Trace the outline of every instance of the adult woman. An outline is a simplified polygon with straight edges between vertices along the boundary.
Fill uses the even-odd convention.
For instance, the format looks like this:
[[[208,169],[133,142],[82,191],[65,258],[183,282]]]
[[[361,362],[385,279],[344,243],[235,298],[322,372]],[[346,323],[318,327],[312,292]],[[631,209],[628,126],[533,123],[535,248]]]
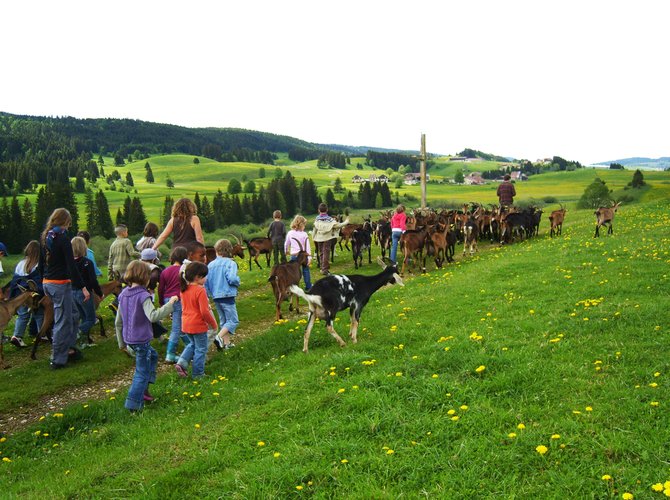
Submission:
[[[173,247],[180,246],[185,246],[194,241],[198,241],[204,245],[204,238],[202,231],[200,220],[196,214],[197,210],[195,205],[189,198],[182,198],[177,201],[172,208],[171,217],[164,230],[153,244],[151,248],[157,250],[170,234],[173,234]]]
[[[43,277],[43,285],[45,293],[52,300],[54,309],[54,323],[52,333],[52,353],[50,367],[55,370],[65,367],[69,359],[75,360],[81,358],[81,352],[75,348],[79,323],[79,314],[73,299],[73,287],[81,290],[85,301],[90,299],[89,291],[84,285],[74,259],[71,242],[67,235],[67,230],[70,226],[72,221],[69,211],[64,208],[57,208],[50,216],[41,237],[41,250],[39,268]]]
[[[396,262],[398,243],[402,234],[406,229],[406,220],[405,207],[401,204],[399,204],[396,209],[395,214],[391,217],[392,245],[390,255],[390,259],[394,262]]]

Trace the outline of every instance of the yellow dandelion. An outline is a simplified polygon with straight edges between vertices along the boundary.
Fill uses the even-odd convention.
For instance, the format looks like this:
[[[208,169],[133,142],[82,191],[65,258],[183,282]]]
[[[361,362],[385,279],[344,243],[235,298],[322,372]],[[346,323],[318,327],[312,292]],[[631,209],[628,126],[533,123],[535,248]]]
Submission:
[[[345,389],[343,388],[338,389],[338,394],[344,393],[345,391]]]
[[[660,403],[657,401],[654,401],[650,402],[650,404],[652,407],[658,407]]]
[[[346,459],[342,459],[341,462],[342,464],[346,464],[350,462]]]
[[[458,421],[460,417],[457,415],[453,416],[451,418],[452,421]]]
[[[524,423],[520,423],[517,425],[517,429],[522,430],[524,430],[526,427]]]
[[[283,387],[287,384],[286,383],[282,381],[278,383],[279,387]]]
[[[547,447],[543,445],[540,445],[536,447],[536,451],[541,455],[543,455],[547,453],[548,449]]]
[[[258,447],[262,447],[266,445],[267,444],[263,441],[258,441],[257,444]]]
[[[551,437],[552,440],[556,440],[561,438],[560,434],[552,434]]]
[[[461,410],[465,411],[469,409],[468,405],[461,405],[460,408]]]
[[[601,477],[601,479],[604,481],[608,481],[612,480],[612,477],[610,475],[606,474]]]
[[[297,484],[296,489],[299,491],[303,489],[305,487],[302,485],[298,485]]]
[[[2,461],[7,463],[11,462],[11,459],[7,458],[9,457],[4,457],[3,456]]]
[[[200,429],[201,427],[201,425],[200,424],[196,424],[194,425],[195,429]]]
[[[513,432],[511,432],[508,434],[508,438],[513,439],[517,437],[517,434]]]
[[[214,396],[218,397],[220,394],[218,392],[214,392],[213,395]]]
[[[481,373],[486,370],[486,367],[483,365],[481,365],[474,370],[476,371],[474,372]]]
[[[585,411],[590,412],[593,410],[592,407],[588,406],[586,408],[585,406]]]
[[[1,437],[0,439],[0,443],[2,443],[6,441],[8,439],[5,437]]]
[[[433,373],[432,378],[434,378],[434,379],[439,377],[439,376],[438,374],[434,374]]]
[[[401,377],[403,376],[403,372],[396,372],[395,375],[397,377]]]
[[[652,485],[651,489],[654,491],[659,492],[661,492],[665,489],[664,488],[662,483],[655,483],[657,484]]]
[[[394,450],[389,448],[390,449],[387,449],[386,453],[387,455],[391,455],[395,453]]]
[[[281,453],[279,452],[274,452],[273,455],[274,458],[279,458],[281,455]]]
[[[622,496],[623,500],[632,500],[634,499],[634,495],[628,492],[626,492],[622,494]]]

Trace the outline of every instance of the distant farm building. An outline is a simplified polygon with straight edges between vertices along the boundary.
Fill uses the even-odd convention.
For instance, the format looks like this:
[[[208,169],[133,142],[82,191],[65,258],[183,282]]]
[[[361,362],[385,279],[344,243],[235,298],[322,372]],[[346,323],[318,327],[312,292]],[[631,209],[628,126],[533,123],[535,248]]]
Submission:
[[[419,173],[407,173],[404,177],[404,184],[409,185],[413,185],[417,184],[421,182],[421,174]],[[426,173],[426,181],[430,181],[430,177],[428,173]]]
[[[376,182],[387,183],[389,182],[389,177],[384,174],[378,176],[375,174],[370,174],[368,178],[364,178],[360,175],[356,175],[352,177],[352,183],[359,183],[368,182],[372,183]]]
[[[464,177],[464,184],[469,185],[482,185],[486,184],[486,182],[482,177],[480,172],[473,172]]]
[[[528,180],[528,178],[526,174],[524,174],[520,171],[514,171],[510,173],[510,176],[511,180],[516,181],[524,181]]]

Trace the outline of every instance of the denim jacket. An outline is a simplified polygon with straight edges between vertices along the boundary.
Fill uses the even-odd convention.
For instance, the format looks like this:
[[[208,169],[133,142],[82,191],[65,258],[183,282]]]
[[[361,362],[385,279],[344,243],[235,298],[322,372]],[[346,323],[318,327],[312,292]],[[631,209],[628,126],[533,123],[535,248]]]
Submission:
[[[237,263],[233,259],[219,256],[207,265],[209,269],[205,286],[208,293],[213,299],[236,297],[238,292],[238,288],[240,284],[240,279],[237,273],[238,269]]]

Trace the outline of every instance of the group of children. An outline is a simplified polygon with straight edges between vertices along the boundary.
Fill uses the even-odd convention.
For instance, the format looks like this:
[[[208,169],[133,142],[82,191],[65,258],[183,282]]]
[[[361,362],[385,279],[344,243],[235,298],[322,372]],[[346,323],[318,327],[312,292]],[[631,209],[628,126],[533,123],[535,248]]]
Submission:
[[[220,239],[215,246],[216,258],[206,265],[206,248],[202,243],[194,241],[185,246],[175,246],[170,253],[170,266],[161,271],[158,279],[157,290],[160,307],[155,307],[153,292],[150,287],[152,266],[156,266],[155,250],[148,248],[142,250],[142,260],[134,260],[129,263],[124,274],[126,285],[118,299],[119,304],[115,324],[119,348],[136,357],[136,371],[124,406],[131,411],[137,411],[143,408],[144,403],[153,400],[148,387],[155,379],[158,354],[150,343],[155,337],[153,326],[172,313],[172,325],[167,345],[166,362],[173,364],[179,376],[187,378],[189,363],[191,367],[191,376],[196,379],[204,376],[206,354],[211,343],[215,343],[218,349],[228,349],[234,347],[229,336],[234,334],[239,322],[236,307],[236,298],[240,281],[237,264],[232,258],[232,245],[228,240]],[[219,319],[219,327],[209,304],[209,297],[213,300]],[[180,339],[184,342],[184,350],[178,356],[177,351]],[[143,258],[151,258],[153,262],[146,262]]]

